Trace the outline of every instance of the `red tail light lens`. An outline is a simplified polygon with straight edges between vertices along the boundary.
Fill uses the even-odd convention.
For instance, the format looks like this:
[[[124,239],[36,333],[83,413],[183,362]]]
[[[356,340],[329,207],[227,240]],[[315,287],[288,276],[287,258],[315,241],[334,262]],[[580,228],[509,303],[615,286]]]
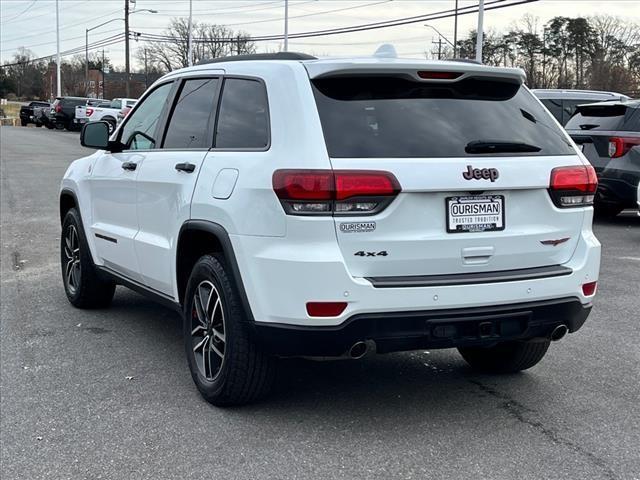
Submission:
[[[611,158],[618,158],[625,155],[632,148],[636,146],[640,145],[640,138],[628,137],[611,137],[609,140],[608,153]]]
[[[347,306],[347,302],[308,302],[306,305],[306,309],[309,316],[314,317],[336,317],[343,313]]]
[[[86,111],[86,116],[91,116],[93,114],[94,110],[90,108],[87,108]]]
[[[584,296],[590,296],[594,295],[597,289],[597,282],[591,282],[582,285],[582,289]]]
[[[459,78],[462,74],[462,72],[455,72],[433,71],[417,71],[419,78],[427,79],[448,80],[453,80]]]
[[[62,109],[61,105],[58,104],[57,106],[56,104],[55,111],[59,113],[60,111],[61,113]]]
[[[390,172],[372,171],[320,170],[277,170],[273,176],[273,187],[287,214],[302,215],[357,215],[377,213],[386,207],[400,191],[400,186],[396,178]]]
[[[580,207],[592,205],[597,186],[597,177],[595,171],[591,165],[584,166],[579,165],[577,166],[557,167],[552,170],[549,190],[552,198],[556,206],[563,208],[570,207]]]

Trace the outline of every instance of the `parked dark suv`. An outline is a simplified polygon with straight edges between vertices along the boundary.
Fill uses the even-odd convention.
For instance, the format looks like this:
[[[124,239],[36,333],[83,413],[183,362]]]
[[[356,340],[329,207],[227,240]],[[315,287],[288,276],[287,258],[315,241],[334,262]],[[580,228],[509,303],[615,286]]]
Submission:
[[[57,97],[51,107],[50,118],[51,122],[59,129],[65,128],[68,130],[79,130],[78,126],[74,124],[75,112],[76,105],[86,105],[88,100],[90,99],[82,97]]]
[[[42,126],[36,120],[34,113],[34,108],[43,107],[50,107],[50,104],[48,102],[36,101],[32,101],[27,105],[23,105],[20,109],[19,116],[21,125],[26,126],[30,123],[34,123],[38,126]]]
[[[617,216],[624,208],[637,208],[637,190],[640,179],[640,99],[629,101],[614,101],[578,106],[575,115],[570,119],[565,128],[577,144],[581,146],[584,154],[595,168],[598,178],[598,188],[595,200],[595,211],[602,216]]]

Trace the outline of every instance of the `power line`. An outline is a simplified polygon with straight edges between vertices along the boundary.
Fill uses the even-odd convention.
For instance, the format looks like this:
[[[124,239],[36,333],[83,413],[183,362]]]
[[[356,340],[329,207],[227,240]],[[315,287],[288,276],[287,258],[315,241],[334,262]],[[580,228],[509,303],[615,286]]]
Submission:
[[[32,1],[27,7],[27,8],[12,18],[9,18],[8,21],[13,21],[29,11],[36,3],[36,0],[32,0]]]

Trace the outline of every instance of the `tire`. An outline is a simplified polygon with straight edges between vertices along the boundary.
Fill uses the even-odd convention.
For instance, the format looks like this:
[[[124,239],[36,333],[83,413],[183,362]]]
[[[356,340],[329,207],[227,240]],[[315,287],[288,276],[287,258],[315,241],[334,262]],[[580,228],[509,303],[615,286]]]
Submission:
[[[46,122],[45,127],[50,130],[55,128],[51,123],[47,123]]]
[[[28,124],[28,122],[23,120],[20,121],[22,127],[26,127]]]
[[[458,348],[458,350],[467,363],[476,370],[489,373],[514,373],[531,368],[541,361],[548,349],[550,344],[550,340],[531,340],[527,341],[519,341],[501,343],[492,347],[474,347]]]
[[[116,128],[116,123],[114,120],[108,119],[104,121],[108,122],[107,123],[109,128],[108,133],[109,135],[113,134]]]
[[[72,208],[66,214],[63,222],[61,238],[61,268],[65,292],[70,303],[78,308],[86,309],[107,307],[111,303],[115,290],[115,283],[110,280],[103,279],[94,265],[82,226],[77,208]]]
[[[230,406],[250,403],[264,397],[271,389],[275,375],[275,359],[261,351],[249,335],[245,315],[235,286],[229,275],[223,261],[211,255],[205,255],[196,262],[189,279],[185,295],[183,329],[186,354],[191,375],[199,391],[206,400],[216,406]]]
[[[596,217],[601,218],[613,218],[615,217],[624,210],[623,206],[617,204],[603,203],[598,203],[596,202],[594,206],[594,213]]]

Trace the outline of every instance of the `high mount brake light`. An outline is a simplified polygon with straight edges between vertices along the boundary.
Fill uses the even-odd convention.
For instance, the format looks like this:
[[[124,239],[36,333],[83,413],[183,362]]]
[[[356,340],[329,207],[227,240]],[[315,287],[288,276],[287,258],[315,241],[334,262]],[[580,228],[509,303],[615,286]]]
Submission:
[[[608,153],[611,158],[618,158],[623,156],[628,153],[630,149],[636,146],[640,145],[640,138],[636,137],[609,137]]]
[[[401,190],[398,182],[394,175],[388,172],[379,171],[321,170],[277,170],[273,175],[273,188],[287,214],[296,215],[364,215],[377,213],[384,209],[395,197]]]
[[[593,204],[594,195],[597,189],[597,177],[595,171],[591,165],[575,165],[577,166],[556,167],[551,172],[549,192],[555,205],[561,208],[589,206]]]
[[[446,80],[453,80],[458,78],[462,76],[462,72],[456,72],[434,71],[418,71],[418,76],[423,79]]]

